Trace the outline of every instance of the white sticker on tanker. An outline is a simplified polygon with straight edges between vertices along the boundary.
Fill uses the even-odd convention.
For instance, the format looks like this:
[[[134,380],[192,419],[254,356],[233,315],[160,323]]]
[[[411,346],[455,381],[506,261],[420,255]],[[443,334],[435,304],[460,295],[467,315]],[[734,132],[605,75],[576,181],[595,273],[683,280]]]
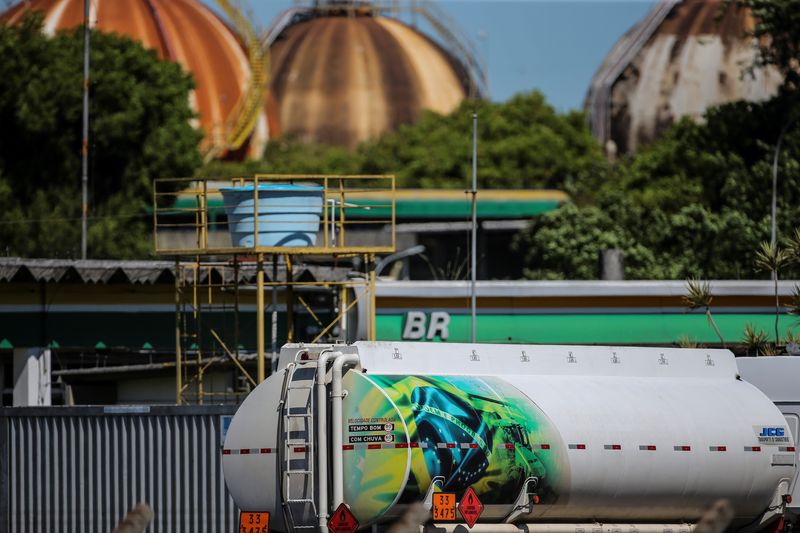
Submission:
[[[759,444],[770,445],[790,444],[789,432],[785,426],[753,426],[758,440]]]
[[[348,426],[348,430],[353,433],[360,432],[380,432],[382,431],[389,432],[394,431],[395,425],[392,421],[391,423],[377,424],[352,424]]]
[[[394,435],[390,434],[383,435],[359,435],[349,436],[349,443],[371,443],[394,442]]]

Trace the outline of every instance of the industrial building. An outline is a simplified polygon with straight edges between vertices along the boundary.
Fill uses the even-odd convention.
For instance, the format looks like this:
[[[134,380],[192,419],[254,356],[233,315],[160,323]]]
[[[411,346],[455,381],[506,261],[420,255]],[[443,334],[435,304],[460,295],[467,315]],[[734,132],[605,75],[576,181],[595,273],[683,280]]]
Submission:
[[[62,404],[173,403],[175,399],[175,333],[176,319],[174,262],[79,261],[20,259],[0,259],[0,356],[4,404],[38,404],[41,386],[51,391],[48,402]],[[707,346],[721,345],[703,310],[689,311],[681,300],[686,288],[682,281],[485,281],[477,283],[477,335],[482,342],[567,344],[674,345],[683,339]],[[376,339],[463,342],[470,339],[470,289],[467,281],[378,280],[376,284]],[[728,346],[740,344],[746,323],[766,332],[774,331],[774,296],[771,281],[712,281],[714,317]],[[211,359],[206,382],[207,391],[216,393],[215,402],[238,402],[241,398],[237,390],[238,371],[220,348],[207,354]],[[325,320],[336,315],[330,298],[320,293],[304,295],[308,308],[296,303],[296,341],[310,341],[318,335]],[[239,317],[241,329],[239,359],[246,368],[255,368],[255,299],[253,291],[242,294]],[[338,279],[351,269],[295,265],[294,274],[298,280]],[[349,341],[366,337],[363,306],[356,305],[351,316],[356,326],[348,332]],[[279,345],[286,339],[286,294],[280,292],[277,306]],[[220,309],[210,320],[223,336],[233,331],[233,318]],[[797,320],[781,308],[781,335],[797,328]],[[779,294],[783,306],[792,298],[793,282],[779,282]],[[46,380],[37,373],[49,367],[51,377]],[[204,273],[201,283],[219,273]],[[273,343],[268,329],[266,345]],[[334,332],[325,339],[339,339]]]

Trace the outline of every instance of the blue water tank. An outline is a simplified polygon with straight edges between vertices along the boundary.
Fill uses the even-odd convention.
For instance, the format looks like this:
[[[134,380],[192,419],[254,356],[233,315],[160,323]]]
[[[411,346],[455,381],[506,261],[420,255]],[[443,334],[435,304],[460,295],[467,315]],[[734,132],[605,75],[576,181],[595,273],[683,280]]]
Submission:
[[[257,198],[258,226],[258,239],[257,246],[278,247],[314,246],[323,208],[323,187],[314,185],[272,184],[258,184]],[[253,185],[220,189],[228,219],[228,227],[234,247],[254,247],[255,233],[254,221],[256,209],[255,205],[256,195]]]

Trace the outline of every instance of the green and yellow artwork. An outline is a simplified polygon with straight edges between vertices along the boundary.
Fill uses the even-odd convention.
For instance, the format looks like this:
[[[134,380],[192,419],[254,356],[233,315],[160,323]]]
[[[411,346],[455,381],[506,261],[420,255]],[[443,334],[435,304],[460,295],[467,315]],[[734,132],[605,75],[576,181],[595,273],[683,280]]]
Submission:
[[[566,477],[565,448],[557,432],[542,411],[514,386],[497,377],[389,375],[368,375],[350,372],[345,381],[349,393],[345,403],[345,500],[364,524],[377,519],[396,503],[408,503],[421,500],[434,478],[442,477],[441,490],[461,494],[470,486],[485,505],[511,505],[527,479],[536,477],[536,492],[542,504],[555,502]]]

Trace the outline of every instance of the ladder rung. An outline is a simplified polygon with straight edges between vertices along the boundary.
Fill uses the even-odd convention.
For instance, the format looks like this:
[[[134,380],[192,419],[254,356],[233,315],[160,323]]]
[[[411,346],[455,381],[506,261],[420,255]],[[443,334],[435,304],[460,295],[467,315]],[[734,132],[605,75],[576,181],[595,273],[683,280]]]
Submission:
[[[313,386],[292,386],[291,383],[287,389],[288,391],[295,390],[310,390],[316,388]]]
[[[308,498],[303,498],[305,499],[287,499],[286,502],[289,503],[313,503],[313,500]]]
[[[299,418],[303,417],[304,418],[311,418],[313,415],[310,413],[294,414],[290,413],[283,415],[289,418]]]
[[[287,470],[284,472],[288,475],[309,475],[313,473],[311,470]]]

